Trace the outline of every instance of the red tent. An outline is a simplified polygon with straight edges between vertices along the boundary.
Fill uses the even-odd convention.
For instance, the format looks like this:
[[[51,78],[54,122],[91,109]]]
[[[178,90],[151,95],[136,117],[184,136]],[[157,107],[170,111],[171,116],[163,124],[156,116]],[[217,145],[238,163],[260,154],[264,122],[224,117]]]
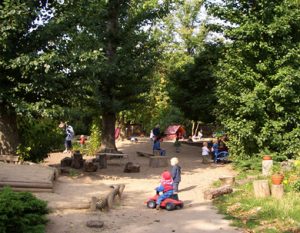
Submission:
[[[183,134],[184,136],[186,132],[185,132],[184,128],[180,125],[171,125],[165,130],[164,134],[166,135],[166,139],[171,140],[176,139],[176,138],[178,134],[179,138],[183,138]]]

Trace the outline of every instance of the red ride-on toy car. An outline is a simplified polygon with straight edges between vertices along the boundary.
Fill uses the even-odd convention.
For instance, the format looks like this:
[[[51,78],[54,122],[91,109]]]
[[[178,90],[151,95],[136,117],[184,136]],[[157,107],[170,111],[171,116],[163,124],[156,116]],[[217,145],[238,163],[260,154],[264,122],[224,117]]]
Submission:
[[[176,209],[180,209],[183,208],[184,205],[182,201],[178,199],[178,195],[177,194],[173,194],[171,197],[167,198],[161,202],[160,207],[163,208],[164,208],[169,211]],[[148,208],[152,208],[152,209],[156,208],[156,201],[159,195],[157,193],[156,195],[148,199],[148,200],[146,203]]]

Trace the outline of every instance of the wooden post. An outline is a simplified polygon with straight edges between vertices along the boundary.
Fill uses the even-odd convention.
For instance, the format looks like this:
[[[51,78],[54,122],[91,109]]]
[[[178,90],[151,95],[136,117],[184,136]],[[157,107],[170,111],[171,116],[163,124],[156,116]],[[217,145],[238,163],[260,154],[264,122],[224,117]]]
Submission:
[[[224,185],[228,185],[232,186],[235,182],[235,177],[233,176],[221,176],[223,177],[219,177],[219,179],[222,183]]]
[[[283,184],[277,185],[272,184],[271,189],[272,197],[279,199],[281,199],[282,198],[284,193]]]
[[[99,160],[99,168],[102,169],[107,168],[107,159],[105,154],[101,154],[97,155],[97,156]]]
[[[266,197],[270,196],[270,188],[267,180],[255,180],[257,181],[253,181],[253,184],[255,197]]]
[[[262,175],[267,176],[271,174],[273,164],[273,160],[263,160],[262,163]]]
[[[93,196],[91,199],[90,210],[92,211],[96,211],[96,206],[98,198],[97,200],[97,198]]]

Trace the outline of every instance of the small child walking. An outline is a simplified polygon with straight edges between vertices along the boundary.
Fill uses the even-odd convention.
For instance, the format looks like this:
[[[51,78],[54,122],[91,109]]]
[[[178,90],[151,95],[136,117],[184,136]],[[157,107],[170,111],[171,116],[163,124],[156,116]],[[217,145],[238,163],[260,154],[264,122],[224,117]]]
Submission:
[[[177,164],[179,164],[179,161],[177,157],[172,157],[174,158],[171,158],[170,162],[172,167],[171,172],[172,177],[173,181],[173,193],[176,194],[178,193],[179,184],[181,181],[181,167]]]
[[[163,193],[157,198],[156,205],[156,209],[159,210],[161,202],[167,198],[172,196],[173,194],[173,180],[170,172],[168,171],[166,171],[162,173],[161,177],[160,186],[159,186],[155,189],[159,195],[160,191],[161,192]]]
[[[202,153],[203,163],[209,163],[209,155],[210,151],[208,147],[208,143],[207,142],[203,142]]]
[[[84,135],[81,135],[80,138],[80,145],[82,148],[85,144],[85,140],[86,140]]]

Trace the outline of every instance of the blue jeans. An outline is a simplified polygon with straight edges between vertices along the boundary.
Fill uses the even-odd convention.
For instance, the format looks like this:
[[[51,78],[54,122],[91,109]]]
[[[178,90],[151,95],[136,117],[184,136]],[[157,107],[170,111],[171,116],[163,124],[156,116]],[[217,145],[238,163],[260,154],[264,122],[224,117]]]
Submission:
[[[169,190],[171,191],[168,191],[159,196],[156,202],[157,205],[160,205],[162,201],[172,196],[173,194],[173,190]]]

